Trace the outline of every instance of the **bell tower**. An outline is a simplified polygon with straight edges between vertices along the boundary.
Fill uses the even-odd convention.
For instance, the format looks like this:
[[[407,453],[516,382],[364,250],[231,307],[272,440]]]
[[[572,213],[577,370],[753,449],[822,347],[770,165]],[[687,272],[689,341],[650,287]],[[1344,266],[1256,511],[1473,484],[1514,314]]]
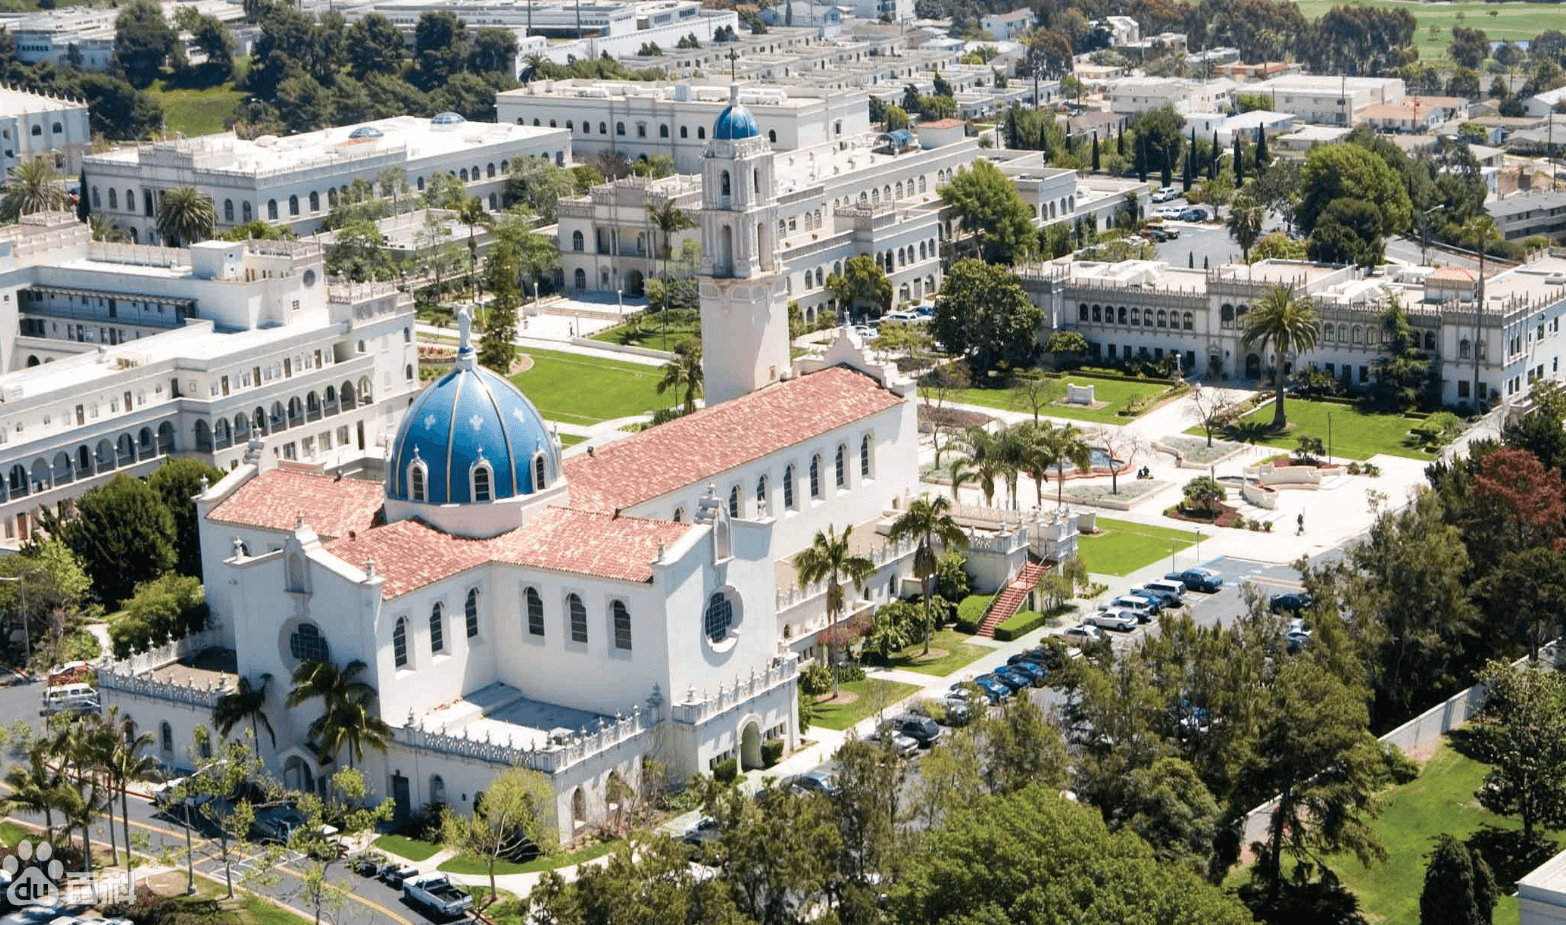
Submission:
[[[789,369],[789,327],[784,279],[779,275],[777,214],[773,156],[750,111],[739,102],[737,84],[731,84],[729,105],[717,118],[703,161],[703,196],[699,224],[702,232],[703,264],[700,282],[704,391],[708,407],[751,392],[785,376]]]

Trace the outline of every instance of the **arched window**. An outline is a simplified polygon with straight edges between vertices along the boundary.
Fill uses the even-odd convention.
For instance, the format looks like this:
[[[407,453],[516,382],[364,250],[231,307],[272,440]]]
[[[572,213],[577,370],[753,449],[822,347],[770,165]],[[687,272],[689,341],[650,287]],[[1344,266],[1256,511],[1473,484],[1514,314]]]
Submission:
[[[289,198],[289,214],[292,216],[297,216],[300,214],[299,199],[297,195],[291,195]]]
[[[492,500],[492,472],[490,464],[482,460],[474,465],[472,472],[472,497],[474,502],[487,502]]]
[[[1118,324],[1127,324],[1127,308],[1121,305],[1118,309]],[[1106,308],[1106,314],[1112,313],[1114,309],[1110,308]]]
[[[241,203],[242,222],[249,223],[252,219],[252,208],[251,204],[248,200]]]
[[[535,456],[533,463],[533,474],[534,490],[538,491],[547,486],[546,477],[546,463],[544,455],[541,452]]]
[[[755,497],[757,514],[758,518],[766,515],[767,511],[768,490],[767,477],[764,473],[758,478],[755,491]]]
[[[606,123],[600,120],[599,127],[599,134],[608,134],[608,131]]]
[[[1079,305],[1079,321],[1085,322],[1089,320],[1090,316],[1089,311],[1089,306],[1085,303]]]
[[[616,123],[616,135],[623,136],[626,134],[625,123],[622,121]]]
[[[31,129],[31,134],[36,137],[43,135],[42,126],[40,125],[33,125]]]
[[[430,776],[430,803],[443,806],[446,802],[446,794],[444,781],[440,774],[435,774]]]
[[[811,498],[818,499],[822,497],[821,491],[820,472],[821,459],[819,454],[812,457],[809,470],[810,492]]]
[[[392,636],[394,655],[394,663],[396,668],[405,668],[408,664],[407,631],[405,618],[397,617]]]
[[[588,642],[587,615],[585,606],[578,594],[572,593],[567,597],[567,606],[569,614],[571,642],[584,644]]]
[[[530,635],[541,637],[545,635],[543,604],[541,596],[535,588],[529,587],[524,590],[523,598],[525,603],[528,631]]]
[[[1132,326],[1136,326],[1140,324],[1140,310],[1134,307],[1130,311],[1130,323]]]
[[[116,189],[111,187],[108,195],[109,209],[118,209],[118,199]]]
[[[170,723],[163,721],[160,726],[160,741],[161,747],[164,752],[172,752],[174,748],[172,728]]]
[[[225,199],[224,204],[224,220],[227,222],[232,222],[234,218],[234,211],[232,199]]]
[[[729,517],[736,518],[740,516],[740,489],[738,485],[734,485],[731,489],[728,500]]]
[[[628,610],[623,601],[615,600],[611,606],[615,648],[619,650],[630,651],[632,647],[631,619]]]
[[[443,606],[438,602],[432,606],[429,620],[430,638],[430,646],[432,654],[438,654],[444,650],[443,624]]]
[[[470,638],[477,636],[479,632],[479,613],[478,609],[479,599],[478,589],[474,588],[468,592],[465,603],[465,613],[466,635]]]
[[[310,212],[316,212],[320,210],[320,200],[319,193],[313,190],[309,195]]]
[[[777,140],[777,135],[775,130],[769,129],[768,134],[768,139],[770,143],[776,144]]]
[[[1102,320],[1102,313],[1101,306],[1097,305],[1092,305],[1092,313],[1091,320],[1094,322],[1098,322]]]
[[[794,510],[796,506],[795,491],[795,484],[796,477],[794,464],[790,464],[785,468],[783,486],[785,510]]]
[[[840,444],[836,451],[834,464],[835,466],[835,484],[838,489],[843,489],[847,487],[846,464],[846,446]]]
[[[1424,349],[1432,351],[1436,349],[1435,335],[1434,332],[1427,331],[1424,335]]]
[[[297,661],[329,661],[329,648],[326,640],[317,626],[311,623],[303,623],[290,636],[290,653]]]
[[[582,252],[584,249],[584,234],[579,230],[573,232],[572,239],[572,249],[576,252]]]
[[[706,130],[705,126],[698,126],[697,131],[697,136],[698,140],[702,140],[706,138]]]
[[[720,173],[720,195],[726,197],[731,196],[731,180],[729,172],[725,170]]]
[[[421,503],[426,500],[426,476],[425,467],[422,462],[415,462],[410,466],[409,475],[409,496],[412,501]]]
[[[867,434],[862,437],[859,457],[861,478],[869,479],[871,473],[871,459],[872,439],[871,435]]]
[[[1158,310],[1156,318],[1156,327],[1163,328],[1167,326],[1167,313],[1163,310]]]
[[[667,124],[660,124],[659,129],[659,138],[669,138],[669,128]]]
[[[719,643],[728,637],[733,623],[733,608],[729,598],[719,591],[711,596],[704,615],[704,630],[708,639],[714,643]]]
[[[1459,359],[1470,359],[1472,348],[1471,342],[1467,339],[1462,339],[1459,344]]]
[[[1188,311],[1183,313],[1183,329],[1188,331],[1194,329],[1194,314]]]
[[[278,206],[277,201],[274,199],[268,201],[267,211],[268,213],[268,220],[275,221],[278,219]]]

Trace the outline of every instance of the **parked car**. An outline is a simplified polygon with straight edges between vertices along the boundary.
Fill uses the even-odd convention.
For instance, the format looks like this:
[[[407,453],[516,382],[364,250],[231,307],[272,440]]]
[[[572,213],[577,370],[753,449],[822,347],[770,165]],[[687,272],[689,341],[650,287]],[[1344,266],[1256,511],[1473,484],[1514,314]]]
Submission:
[[[1223,578],[1221,574],[1202,568],[1192,568],[1178,572],[1171,572],[1165,576],[1168,580],[1181,582],[1188,591],[1197,591],[1207,593],[1215,593],[1223,586]]]
[[[923,319],[933,318],[935,314],[935,307],[931,304],[926,303],[915,306],[913,310],[917,316]]]
[[[693,858],[698,857],[705,853],[705,848],[707,844],[721,839],[721,831],[717,821],[709,817],[703,817],[685,831],[681,838],[681,842],[686,846]]]
[[[1027,661],[1009,663],[1007,667],[1010,671],[1021,674],[1029,679],[1033,687],[1043,687],[1047,684],[1048,669]]]
[[[1205,209],[1199,208],[1190,208],[1181,212],[1179,216],[1179,220],[1189,222],[1205,222],[1208,218],[1208,214]]]
[[[897,715],[888,721],[896,731],[914,739],[922,747],[932,747],[941,737],[941,730],[939,725],[929,717],[911,713]]]
[[[1311,607],[1313,603],[1312,597],[1308,591],[1296,591],[1273,595],[1269,598],[1269,611],[1275,614],[1287,612],[1292,614],[1296,614]]]
[[[976,677],[972,682],[988,699],[991,704],[999,703],[1010,698],[1014,691],[1012,687],[993,675],[986,674]]]
[[[883,316],[883,321],[890,322],[904,323],[904,324],[917,322],[920,318],[916,313],[911,310],[902,310],[889,313]]]
[[[881,724],[876,734],[877,741],[884,743],[889,735],[893,748],[900,757],[907,758],[917,754],[920,749],[919,741],[898,731],[891,722]]]
[[[1179,194],[1173,187],[1167,186],[1159,188],[1152,193],[1151,197],[1151,201],[1157,203],[1165,203],[1177,198]]]
[[[291,804],[285,804],[281,806],[258,812],[250,827],[249,838],[265,843],[285,844],[289,842],[295,830],[306,824],[308,820],[301,811]]]
[[[403,885],[404,897],[410,902],[439,917],[452,918],[463,915],[473,904],[472,896],[452,883],[447,875],[407,879]]]
[[[1113,608],[1111,609],[1098,611],[1085,618],[1084,622],[1096,627],[1111,629],[1123,632],[1128,632],[1135,629],[1139,625],[1140,621],[1136,612],[1123,608]]]
[[[385,865],[378,874],[378,878],[394,889],[401,889],[404,881],[419,876],[418,868],[402,860],[394,860]]]
[[[1137,233],[1129,236],[1125,239],[1125,243],[1130,246],[1140,246],[1148,243],[1147,239]]]
[[[1167,600],[1163,595],[1138,586],[1130,589],[1121,597],[1140,602],[1141,606],[1146,607],[1152,615],[1157,615],[1169,605]]]
[[[375,877],[386,863],[386,856],[377,851],[366,851],[355,855],[351,866],[355,873],[364,877]]]
[[[965,726],[971,723],[973,715],[973,708],[970,701],[948,696],[940,701],[945,709],[943,721],[944,725],[955,727]]]
[[[1131,591],[1135,593],[1149,592],[1159,595],[1167,607],[1179,607],[1183,605],[1183,594],[1185,587],[1182,582],[1165,579],[1155,579],[1133,587]]]
[[[1182,698],[1176,709],[1176,715],[1180,726],[1187,732],[1206,732],[1210,727],[1210,717],[1209,712],[1206,708],[1194,704],[1188,699]]]
[[[1150,621],[1152,616],[1158,613],[1162,608],[1161,600],[1154,596],[1130,593],[1114,597],[1108,604],[1108,608],[1113,609],[1118,608],[1136,612],[1140,623],[1146,623]]]
[[[818,769],[804,773],[795,778],[790,785],[794,789],[803,793],[812,793],[821,794],[829,797],[834,795],[838,792],[838,788],[830,773],[824,770]]]
[[[1066,629],[1061,635],[1065,639],[1080,645],[1099,642],[1102,638],[1102,634],[1098,627],[1084,623]]]

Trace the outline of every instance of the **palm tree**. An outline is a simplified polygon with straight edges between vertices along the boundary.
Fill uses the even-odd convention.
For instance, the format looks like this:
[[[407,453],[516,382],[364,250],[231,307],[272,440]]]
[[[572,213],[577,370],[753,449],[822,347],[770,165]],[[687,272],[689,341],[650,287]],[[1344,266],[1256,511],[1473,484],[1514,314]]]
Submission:
[[[50,161],[42,156],[22,161],[12,168],[0,191],[0,214],[6,221],[14,221],[24,215],[64,208],[67,201],[61,178]]]
[[[970,481],[974,480],[976,473],[970,462],[966,457],[957,456],[952,458],[949,464],[948,471],[952,489],[952,499],[954,504],[960,504],[960,488]]]
[[[667,324],[670,299],[669,270],[669,257],[672,246],[672,235],[695,226],[694,222],[687,213],[677,207],[672,199],[666,199],[658,206],[646,205],[647,218],[658,228],[660,236],[658,255],[663,260],[663,333],[666,344],[667,341]]]
[[[215,220],[213,201],[210,197],[191,187],[179,187],[163,193],[158,206],[155,225],[166,246],[174,247],[186,246],[211,238]]]
[[[925,626],[924,654],[929,654],[933,625],[931,601],[938,564],[936,552],[936,541],[944,547],[967,547],[967,537],[951,516],[951,504],[944,496],[936,495],[933,500],[922,497],[913,500],[906,511],[894,522],[889,532],[889,539],[896,542],[908,537],[918,537],[920,541],[914,556],[914,572],[920,577],[926,617]]]
[[[1057,471],[1057,507],[1063,507],[1063,475],[1064,465],[1069,462],[1082,472],[1091,468],[1091,450],[1084,437],[1083,431],[1071,424],[1051,425],[1046,424],[1037,438],[1038,447],[1036,451],[1051,461]]]
[[[853,554],[850,539],[853,527],[848,525],[840,535],[830,524],[825,533],[818,531],[813,540],[812,545],[795,556],[794,567],[801,586],[826,580],[826,604],[828,620],[828,634],[829,658],[832,662],[835,698],[840,692],[836,623],[845,606],[843,580],[847,578],[859,591],[864,581],[876,570],[873,562],[867,557]]]
[[[1025,470],[1029,439],[1027,434],[1029,424],[1007,426],[998,435],[999,450],[998,459],[1000,473],[1006,484],[1011,505],[1014,510],[1019,507],[1017,487],[1020,474]]]
[[[1482,333],[1480,326],[1485,302],[1485,262],[1489,247],[1501,241],[1502,237],[1493,219],[1487,215],[1478,215],[1469,219],[1461,228],[1460,237],[1477,252],[1479,263],[1477,286],[1477,304],[1481,310],[1475,312],[1475,334],[1472,353],[1473,361],[1472,394],[1477,408],[1479,397],[1479,346]]]
[[[47,764],[49,740],[37,739],[27,748],[26,761],[13,767],[4,778],[5,793],[0,798],[0,813],[9,814],[30,812],[42,814],[45,820],[45,841],[52,839],[55,810],[60,807],[62,786],[59,775]]]
[[[1227,222],[1227,228],[1230,235],[1242,248],[1243,259],[1249,266],[1249,251],[1260,237],[1265,217],[1265,209],[1247,193],[1241,191],[1234,199],[1231,205],[1231,212]]]
[[[130,782],[151,777],[159,769],[157,760],[142,751],[151,751],[154,736],[149,732],[135,733],[134,723],[128,718],[122,720],[116,730],[114,724],[115,712],[111,711],[108,727],[113,732],[114,746],[105,765],[111,785],[111,799],[114,789],[119,792],[123,839],[127,849],[127,892],[132,894],[134,861],[130,853],[130,831],[128,815],[128,786]]]
[[[1271,288],[1244,318],[1241,341],[1244,347],[1257,349],[1265,353],[1269,347],[1276,353],[1275,374],[1276,400],[1272,429],[1281,430],[1287,425],[1285,409],[1285,372],[1290,357],[1316,347],[1319,329],[1316,311],[1308,298],[1296,297],[1293,285],[1278,285]]]
[[[474,196],[463,200],[456,210],[456,220],[467,226],[469,235],[467,244],[470,254],[470,266],[475,304],[479,296],[476,251],[477,246],[476,235],[476,228],[481,226],[488,228],[493,226],[493,219],[481,198]]]
[[[380,172],[377,176],[377,181],[380,185],[382,196],[392,198],[394,205],[394,215],[400,215],[400,195],[409,190],[406,174],[400,167],[388,167]]]
[[[213,708],[213,723],[220,737],[227,738],[235,725],[248,721],[252,728],[252,736],[259,744],[259,728],[265,728],[274,749],[276,745],[275,733],[265,711],[266,689],[272,675],[264,672],[260,677],[258,684],[253,685],[248,677],[241,676],[238,680],[236,690],[221,697]]]
[[[1003,475],[1005,466],[1003,457],[1004,449],[1000,439],[980,425],[967,428],[962,440],[968,451],[961,461],[965,463],[984,494],[986,506],[992,506],[997,482]]]
[[[104,216],[98,215],[92,215],[89,219],[89,223],[93,240],[108,243],[124,243],[127,239],[125,233]]]
[[[699,345],[683,343],[675,348],[674,357],[663,366],[663,377],[657,385],[657,393],[662,394],[668,390],[683,391],[683,413],[688,414],[695,410],[695,396],[702,388],[704,380],[701,349]]]
[[[347,747],[350,769],[363,757],[365,745],[384,753],[392,734],[389,726],[373,714],[371,707],[377,697],[374,688],[356,677],[368,668],[363,661],[353,660],[340,669],[325,659],[302,662],[292,676],[293,689],[285,700],[286,706],[293,708],[315,699],[322,700],[322,713],[307,729],[310,739],[316,743],[322,757],[334,757]]]

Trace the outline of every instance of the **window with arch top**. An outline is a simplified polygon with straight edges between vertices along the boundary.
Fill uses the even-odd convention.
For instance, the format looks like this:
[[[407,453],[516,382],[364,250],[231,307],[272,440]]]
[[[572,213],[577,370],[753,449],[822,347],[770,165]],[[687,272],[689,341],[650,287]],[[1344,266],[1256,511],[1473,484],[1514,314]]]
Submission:
[[[630,651],[632,647],[632,639],[630,615],[627,607],[623,601],[615,600],[611,605],[614,639],[614,645],[617,650]]]
[[[469,638],[476,637],[479,633],[479,593],[477,588],[469,590],[466,597],[464,610],[466,634]]]
[[[843,489],[847,487],[846,451],[846,446],[840,444],[836,451],[835,458],[835,484],[838,489]]]
[[[822,488],[820,478],[821,456],[818,454],[812,457],[809,470],[810,493],[811,499],[820,499],[822,496]]]
[[[567,597],[567,606],[569,614],[571,642],[586,644],[588,640],[587,615],[585,606],[579,595],[572,593]]]
[[[409,475],[409,495],[411,501],[423,503],[426,499],[426,474],[425,467],[421,462],[416,462],[410,466]]]
[[[728,637],[733,623],[733,604],[721,591],[711,596],[704,614],[704,632],[711,643],[719,643]]]
[[[720,173],[720,195],[726,197],[731,196],[731,180],[729,172],[725,170]]]
[[[872,438],[867,434],[862,437],[859,456],[861,477],[868,479],[871,474],[871,460]]]
[[[444,651],[443,622],[443,606],[438,602],[432,606],[429,620],[430,636],[430,646],[432,654],[438,654]]]
[[[758,478],[756,485],[755,494],[756,505],[758,517],[765,515],[767,502],[767,476],[764,474]]]
[[[736,518],[740,516],[740,489],[737,484],[731,488],[729,495],[728,503],[729,517]]]
[[[471,478],[472,499],[476,502],[487,502],[492,500],[492,470],[490,464],[484,461],[480,461],[474,465]]]
[[[540,453],[534,457],[533,466],[533,472],[534,490],[539,491],[546,487],[546,463],[544,454]]]
[[[545,635],[543,604],[541,596],[535,588],[529,587],[524,590],[523,596],[526,610],[528,631],[530,635],[541,637]]]
[[[321,633],[318,627],[312,623],[304,623],[290,634],[290,654],[299,662],[314,661],[328,661],[330,657],[329,648],[326,639]]]
[[[796,506],[795,489],[796,472],[793,464],[789,464],[786,468],[784,473],[783,490],[785,510],[794,510]]]
[[[408,666],[409,659],[408,655],[406,618],[398,617],[395,624],[392,636],[395,668],[404,668]]]

